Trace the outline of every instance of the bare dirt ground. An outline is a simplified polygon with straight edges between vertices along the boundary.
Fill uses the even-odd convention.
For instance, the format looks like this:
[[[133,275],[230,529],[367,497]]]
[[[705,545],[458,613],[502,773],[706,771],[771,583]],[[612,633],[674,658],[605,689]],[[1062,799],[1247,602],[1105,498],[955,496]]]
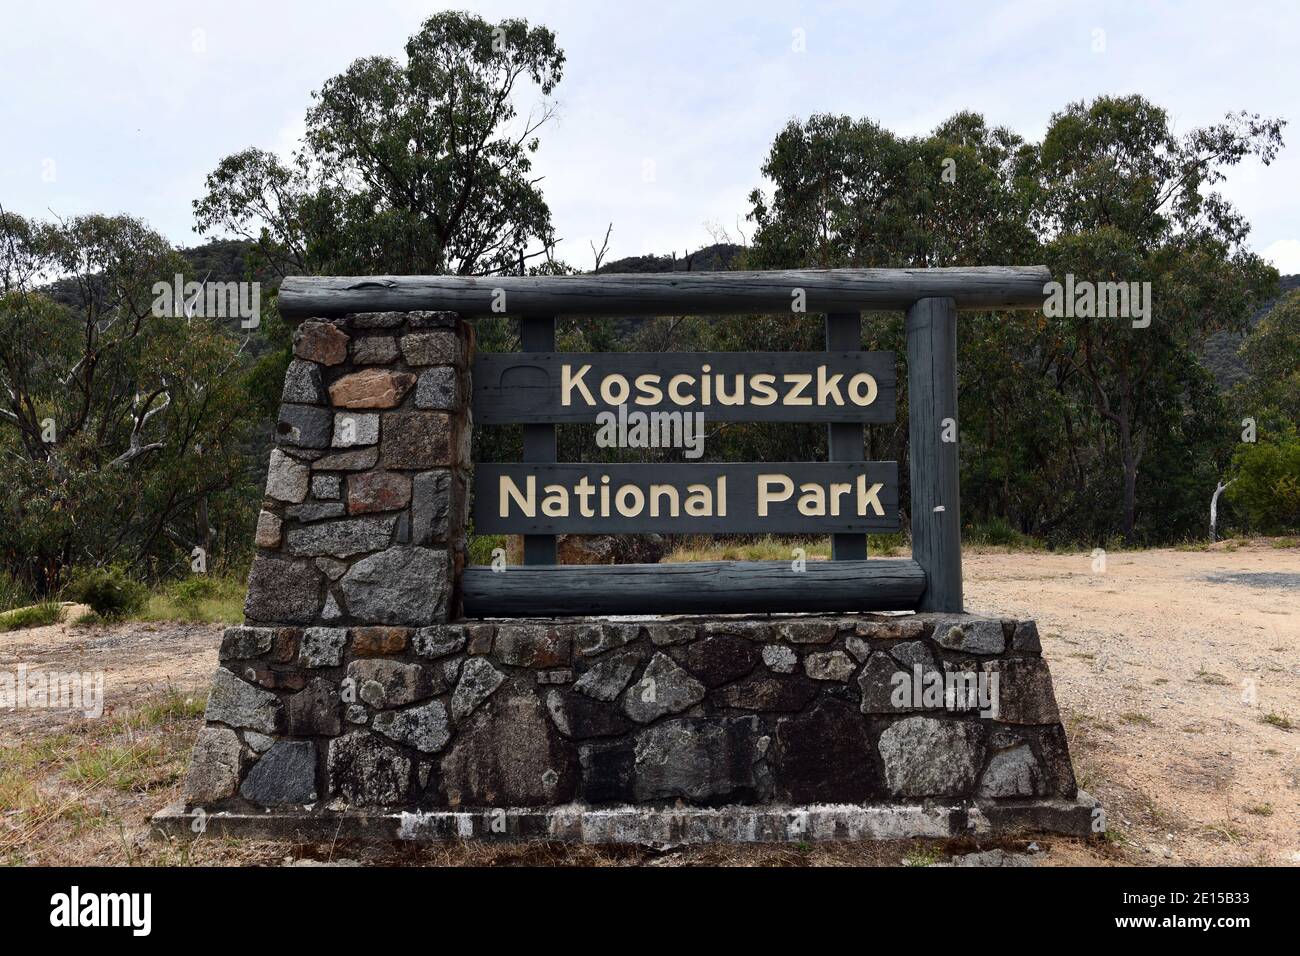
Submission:
[[[1017,841],[687,848],[671,851],[530,844],[423,847],[376,845],[289,846],[267,843],[203,840],[187,846],[148,839],[147,816],[177,798],[216,657],[220,625],[135,623],[101,627],[57,625],[0,635],[0,673],[30,668],[105,672],[106,710],[101,720],[49,709],[0,710],[0,861],[15,864],[310,864],[317,861],[437,865],[926,865],[954,857],[990,864],[1069,865],[1300,864],[1300,733],[1291,726],[1300,722],[1300,551],[1263,541],[1196,551],[1111,552],[1100,570],[1091,554],[966,553],[966,601],[971,612],[1036,617],[1064,713],[1080,783],[1104,803],[1111,832],[1104,841]]]
[[[1289,725],[1300,725],[1300,551],[1256,543],[1242,548],[1229,543],[1204,552],[1167,550],[1111,553],[1096,572],[1092,555],[970,555],[965,566],[968,610],[1037,617],[1080,781],[1107,809],[1112,843],[1122,848],[1124,863],[1175,862],[1206,864],[1300,864],[1300,733]]]

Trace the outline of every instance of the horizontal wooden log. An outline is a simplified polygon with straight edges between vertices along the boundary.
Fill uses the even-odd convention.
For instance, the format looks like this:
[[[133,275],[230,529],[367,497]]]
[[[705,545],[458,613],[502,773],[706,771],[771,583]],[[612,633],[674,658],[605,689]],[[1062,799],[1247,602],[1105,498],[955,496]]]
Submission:
[[[491,314],[605,316],[789,313],[800,305],[807,313],[905,309],[921,298],[950,297],[961,310],[1040,308],[1044,300],[1043,286],[1052,279],[1046,266],[1011,267],[995,266],[927,269],[854,269],[751,271],[578,276],[482,277],[439,276],[287,277],[278,292],[279,313],[286,318],[331,317],[349,313],[420,310],[457,312],[466,318]]]
[[[474,529],[481,534],[613,534],[651,532],[693,534],[772,533],[850,533],[891,532],[899,530],[898,471],[896,462],[865,462],[689,463],[611,464],[587,463],[533,464],[476,464],[474,472]],[[820,514],[806,514],[799,511],[806,485],[821,490]],[[675,490],[678,514],[671,514],[672,494],[656,494],[652,485]],[[563,489],[553,494],[563,513],[550,513],[548,487]],[[760,513],[760,486],[769,490],[768,514]],[[691,499],[698,494],[704,503],[692,514]],[[530,515],[515,496],[527,499],[531,490]],[[837,495],[831,484],[841,485],[843,493]],[[788,483],[777,480],[774,476],[786,476]],[[577,491],[582,481],[585,493]]]
[[[473,370],[473,419],[475,424],[595,422],[597,415],[626,403],[628,411],[701,413],[708,422],[818,422],[891,423],[895,421],[897,375],[894,352],[836,352],[527,353],[478,353]],[[621,395],[616,381],[607,393],[622,401],[608,403],[601,385],[606,376],[622,376],[627,392]],[[855,375],[870,375],[872,393],[852,385]],[[668,387],[677,376],[688,376],[676,388],[683,401],[673,401]],[[755,376],[767,375],[766,392],[756,387]],[[725,404],[718,400],[720,386],[726,399],[741,404]],[[564,389],[564,365],[570,381],[579,383]],[[637,381],[647,375],[655,378],[644,387]],[[859,429],[857,457],[861,457],[862,436]],[[654,391],[658,391],[660,400],[650,404]],[[771,404],[755,404],[769,398]],[[702,380],[707,380],[707,399]]]
[[[795,572],[790,562],[712,562],[663,564],[577,566],[513,566],[499,572],[487,567],[466,567],[462,579],[464,614],[472,618],[638,614],[876,611],[913,609],[925,588],[925,575],[919,565],[908,559],[875,559],[871,560],[809,561],[802,572]]]

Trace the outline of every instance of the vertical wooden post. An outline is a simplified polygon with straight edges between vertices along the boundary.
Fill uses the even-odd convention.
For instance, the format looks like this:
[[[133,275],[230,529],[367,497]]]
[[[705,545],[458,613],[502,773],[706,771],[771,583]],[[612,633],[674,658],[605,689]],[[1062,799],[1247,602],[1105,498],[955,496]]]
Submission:
[[[864,426],[856,423],[829,423],[828,428],[828,457],[830,461],[864,461]],[[859,351],[861,347],[861,313],[827,313],[826,318],[826,350],[831,351]],[[832,560],[858,560],[867,558],[867,539],[865,535],[847,534],[834,534],[832,538]]]
[[[952,298],[923,298],[914,303],[906,313],[909,425],[909,461],[913,558],[927,574],[927,584],[917,609],[921,611],[963,611],[961,565],[958,443],[956,305]]]
[[[523,424],[523,461],[527,463],[552,463],[557,460],[556,429],[555,424]],[[523,316],[521,320],[521,347],[524,352],[553,352],[555,348],[555,318],[551,316]],[[523,537],[524,565],[553,565],[557,563],[556,537],[552,535],[525,535]]]

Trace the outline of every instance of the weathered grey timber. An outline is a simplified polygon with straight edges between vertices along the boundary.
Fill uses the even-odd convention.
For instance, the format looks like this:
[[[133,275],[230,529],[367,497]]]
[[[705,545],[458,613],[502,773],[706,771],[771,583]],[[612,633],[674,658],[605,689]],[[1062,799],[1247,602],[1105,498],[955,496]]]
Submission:
[[[956,305],[951,298],[930,298],[918,301],[907,311],[906,324],[909,392],[909,452],[913,557],[926,571],[927,586],[917,610],[961,611],[963,607],[961,565],[958,443]]]
[[[861,424],[846,423],[828,418],[828,457],[831,462],[864,460],[865,431]],[[861,316],[859,312],[829,313],[825,317],[826,350],[846,349],[859,350],[861,346]],[[861,535],[836,534],[832,536],[832,560],[859,560],[867,558],[867,538]],[[864,421],[892,422],[895,415],[896,389],[889,389],[889,417],[881,419],[860,419]],[[891,373],[893,355],[889,353]],[[870,354],[858,352],[849,354]]]
[[[844,457],[831,460],[861,460],[862,423],[893,423],[896,418],[897,357],[891,352],[830,351],[824,352],[522,353],[479,353],[473,365],[473,414],[475,424],[594,422],[601,411],[615,411],[619,405],[603,401],[598,384],[603,376],[619,374],[631,381],[646,372],[661,376],[655,387],[663,394],[661,401],[645,405],[636,400],[636,390],[626,401],[629,409],[641,412],[672,411],[703,414],[705,422],[852,422],[845,434],[849,436],[848,451],[856,434],[857,458]],[[667,393],[669,379],[680,374],[722,376],[729,399],[736,395],[735,377],[743,374],[744,405],[723,404],[716,399],[716,386],[711,386],[711,402],[704,405],[698,382],[682,391],[683,396],[696,399],[689,404],[674,403]],[[815,374],[819,366],[825,367],[827,376],[843,375],[836,388],[844,404],[816,404],[817,384],[815,380],[799,390],[798,399],[813,399],[813,404],[786,404],[781,400],[795,387],[783,380],[784,374]],[[855,404],[847,394],[851,378],[860,373],[872,375],[878,391],[870,405]],[[589,404],[576,389],[571,389],[571,404],[562,404],[562,364],[570,365],[570,375],[577,375],[585,365],[591,365],[581,382],[597,404]],[[775,382],[769,385],[779,398],[770,405],[754,405],[753,375],[775,375]]]
[[[899,530],[897,462],[727,462],[723,463],[551,464],[477,464],[474,479],[474,526],[477,532],[537,534],[666,532],[709,534],[732,533],[873,533]],[[827,503],[825,514],[808,516],[797,510],[804,482],[814,483],[825,491],[834,482],[846,487],[837,515]],[[543,512],[547,486],[558,485],[571,490],[582,480],[587,481],[590,516],[580,512],[581,498],[570,490],[566,516],[552,516]],[[789,499],[768,505],[768,515],[759,514],[759,484],[761,476],[786,476],[790,483]],[[688,486],[708,489],[714,499],[709,514],[697,516],[688,513]],[[534,516],[525,516],[511,492],[501,490],[503,477],[524,493],[532,480]],[[619,512],[620,487],[632,486],[642,495],[640,512],[631,516]],[[875,498],[883,514],[877,515],[871,505],[860,515],[855,504],[860,487],[869,490],[876,484],[882,485]],[[677,492],[678,514],[671,514],[669,496],[652,493],[651,484],[669,486]],[[721,494],[712,494],[725,481],[726,514],[721,514]],[[608,514],[602,512],[601,494],[608,496]]]
[[[804,612],[904,610],[914,608],[925,586],[925,574],[916,562],[905,559],[875,559],[858,561],[808,562],[803,572],[795,572],[787,561],[731,562],[696,562],[675,564],[532,567],[511,567],[501,573],[482,567],[466,567],[461,581],[465,617],[569,616],[591,614]]]
[[[531,463],[544,463],[555,462],[557,457],[557,434],[554,424],[538,423],[525,423],[523,427],[523,461]],[[551,316],[530,316],[521,319],[521,343],[524,350],[531,352],[551,352],[555,347],[555,318]],[[553,535],[528,534],[524,536],[523,545],[525,563],[531,565],[554,565],[557,560],[557,542]]]
[[[1052,279],[1046,266],[1014,267],[995,266],[928,269],[851,269],[525,277],[389,276],[345,277],[287,277],[281,286],[278,301],[281,315],[290,319],[338,316],[349,313],[423,310],[459,312],[464,318],[495,314],[526,315],[644,315],[776,313],[790,312],[801,289],[806,313],[905,309],[921,298],[950,297],[964,310],[1037,308],[1044,302],[1043,286]]]

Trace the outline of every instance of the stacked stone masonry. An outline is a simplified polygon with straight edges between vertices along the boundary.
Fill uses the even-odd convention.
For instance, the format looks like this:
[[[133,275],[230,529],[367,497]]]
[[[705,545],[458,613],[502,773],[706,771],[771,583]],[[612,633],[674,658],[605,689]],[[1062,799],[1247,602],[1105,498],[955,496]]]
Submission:
[[[1077,796],[1066,741],[1034,623],[965,617],[844,615],[811,617],[466,622],[426,626],[236,627],[228,630],[189,781],[188,802],[208,810],[314,806],[325,812],[356,808],[453,808],[646,805],[892,803],[938,799],[990,802]],[[908,697],[905,686],[931,689]]]
[[[248,623],[431,625],[455,617],[457,575],[464,563],[470,430],[468,399],[472,336],[469,326],[450,313],[409,312],[350,315],[339,321],[305,321],[295,333],[294,356],[287,372],[262,511],[257,524],[255,556],[245,611]]]

